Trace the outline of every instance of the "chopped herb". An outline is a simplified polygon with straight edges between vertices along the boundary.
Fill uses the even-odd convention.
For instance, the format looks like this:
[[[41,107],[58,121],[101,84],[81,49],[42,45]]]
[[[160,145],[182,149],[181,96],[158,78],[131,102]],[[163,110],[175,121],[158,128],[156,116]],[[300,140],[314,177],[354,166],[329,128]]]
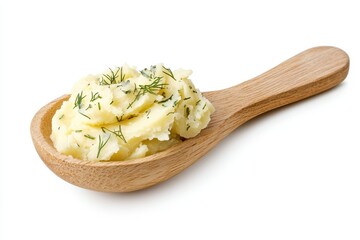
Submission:
[[[184,101],[191,99],[191,97],[187,97],[183,99],[185,100]]]
[[[79,115],[80,114],[89,119],[92,119],[90,117],[79,111]]]
[[[167,116],[171,114],[174,114],[176,112],[169,112],[167,115]]]
[[[60,130],[60,126],[59,125],[58,130]]]
[[[133,118],[138,116],[135,114],[131,114],[128,118],[128,119],[132,119]]]
[[[187,126],[186,130],[187,132],[190,127],[190,125],[188,123]]]
[[[162,77],[155,77],[153,82],[151,84],[145,85],[139,85],[140,89],[139,93],[140,92],[144,95],[145,93],[156,94],[154,91],[157,90],[164,89],[164,85],[165,86],[169,84],[161,83],[160,84],[160,79],[161,81]]]
[[[147,110],[146,113],[147,119],[149,119],[149,115],[151,111],[151,109]]]
[[[75,130],[76,133],[82,132],[82,130]]]
[[[164,86],[168,85],[164,83],[160,83],[160,79],[161,81],[162,77],[155,77],[151,83],[147,85],[139,85],[140,90],[139,91],[132,102],[128,105],[127,109],[129,109],[134,103],[136,101],[140,98],[141,95],[145,95],[147,93],[151,94],[156,95],[156,92],[154,91],[164,89]],[[136,89],[136,83],[135,85],[135,89]],[[135,93],[136,90],[134,90]]]
[[[62,114],[59,118],[60,121],[64,116],[64,114]]]
[[[167,75],[176,81],[177,81],[174,76],[173,73],[170,68],[166,68],[165,66],[161,66],[167,71],[163,71],[163,73]]]
[[[120,80],[122,83],[125,79],[125,74],[123,74],[123,67],[121,67],[120,70]]]
[[[190,111],[189,107],[186,107],[185,112],[185,116],[187,119],[190,113]]]
[[[98,99],[99,99],[103,98],[99,95],[99,92],[97,92],[94,94],[91,90],[91,98],[90,102],[92,102]]]
[[[119,122],[121,122],[123,117],[123,114],[120,118],[117,116],[116,115],[116,120]]]
[[[208,103],[205,103],[202,109],[204,110],[207,104]]]
[[[86,134],[83,136],[92,140],[96,140],[94,139],[96,138],[88,134]]]
[[[101,110],[101,106],[99,101],[97,105],[99,110]]]
[[[84,110],[89,110],[87,109],[92,108],[92,104],[89,104],[87,108]]]
[[[110,105],[112,105],[114,101],[112,100],[110,103]]]
[[[126,143],[127,143],[127,142],[123,134],[121,129],[121,125],[119,125],[119,129],[117,130],[111,130],[107,128],[103,127],[101,128],[104,133],[105,131],[105,130],[109,132],[114,134],[114,135],[118,137]]]
[[[122,90],[122,92],[126,94],[131,93],[131,90],[125,90],[127,91]],[[135,84],[135,86],[136,86],[136,85]]]
[[[80,145],[77,143],[76,143],[79,148],[80,148]]]
[[[195,105],[198,105],[201,101],[202,100],[198,100]]]
[[[86,96],[87,95],[83,96],[83,91],[80,92],[82,93],[78,93],[75,100],[73,109],[77,107],[80,109],[81,109],[82,100],[86,97]]]
[[[198,92],[194,90],[191,92],[196,93]]]
[[[120,69],[119,67],[115,73],[111,68],[109,68],[110,72],[110,74],[103,74],[102,79],[101,77],[101,82],[98,84],[103,85],[108,85],[115,84],[116,82],[116,78],[118,77],[118,73]]]
[[[111,136],[110,134],[106,141],[103,140],[99,134],[98,138],[99,138],[98,144],[98,148],[97,157],[98,159],[101,151],[107,143],[109,140]]]
[[[173,107],[175,107],[178,103],[180,101],[177,100],[173,102]]]
[[[168,98],[158,102],[159,103],[164,103],[172,99],[173,95],[173,94]]]

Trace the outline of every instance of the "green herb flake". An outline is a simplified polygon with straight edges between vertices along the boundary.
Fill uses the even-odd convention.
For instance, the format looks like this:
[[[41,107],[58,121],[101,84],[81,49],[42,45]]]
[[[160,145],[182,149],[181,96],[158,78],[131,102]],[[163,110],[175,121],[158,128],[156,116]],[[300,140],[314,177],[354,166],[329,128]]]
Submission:
[[[98,148],[97,157],[98,159],[101,151],[107,143],[109,140],[111,136],[110,134],[109,136],[106,140],[106,141],[103,140],[99,134],[98,139],[99,139],[98,144]]]
[[[127,108],[128,109],[139,99],[141,95],[145,95],[147,93],[151,94],[156,95],[156,92],[154,91],[160,91],[158,90],[164,89],[165,86],[169,84],[161,83],[160,84],[160,79],[161,81],[162,77],[155,77],[151,80],[153,80],[150,84],[144,85],[139,85],[139,91],[132,102],[130,103],[129,104]],[[135,90],[136,88],[136,83],[135,85]]]
[[[173,94],[168,98],[158,102],[159,103],[164,103],[170,100],[172,100]]]
[[[73,109],[77,107],[80,109],[81,109],[82,103],[82,101],[86,96],[87,95],[83,96],[83,91],[80,92],[82,93],[78,93],[75,100]]]
[[[102,98],[99,93],[100,92],[96,92],[95,95],[91,90],[91,98],[90,102],[92,102],[98,99],[101,99]]]
[[[167,75],[176,81],[177,81],[173,74],[173,73],[170,68],[165,68],[167,67],[163,66],[162,65],[163,69],[167,70],[162,72]]]
[[[173,102],[173,107],[175,107],[178,103],[180,101],[177,100]]]
[[[90,117],[79,111],[79,115],[80,114],[85,117],[89,119],[92,119]]]
[[[189,117],[190,111],[189,107],[186,107],[185,110],[185,117],[188,118]]]
[[[120,69],[119,67],[115,73],[111,68],[109,68],[110,72],[109,74],[103,74],[103,75],[99,84],[102,85],[108,85],[115,84],[117,83],[116,80],[117,76],[118,78],[118,74]]]
[[[123,74],[123,67],[121,67],[120,70],[120,80],[122,83],[125,79],[125,74]]]
[[[104,131],[107,131],[114,134],[114,135],[118,137],[126,143],[127,143],[127,142],[122,132],[121,125],[119,125],[118,128],[118,130],[111,130],[105,127],[103,127],[101,128],[104,133],[106,132]]]
[[[117,115],[116,118],[117,122],[121,122],[123,117],[123,115],[119,118]]]
[[[83,136],[92,140],[96,140],[94,139],[96,138],[88,134],[86,134]]]
[[[207,105],[207,103],[205,103],[202,109],[204,110]]]

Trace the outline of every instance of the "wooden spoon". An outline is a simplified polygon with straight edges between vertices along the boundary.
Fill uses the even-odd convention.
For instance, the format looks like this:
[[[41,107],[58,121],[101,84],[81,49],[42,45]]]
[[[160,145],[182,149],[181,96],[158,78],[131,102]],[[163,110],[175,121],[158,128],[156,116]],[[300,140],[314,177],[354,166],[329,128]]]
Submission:
[[[47,166],[56,174],[63,179],[71,183],[84,188],[108,192],[127,192],[142,189],[164,181],[177,174],[198,160],[235,129],[247,121],[263,113],[317,94],[335,86],[346,78],[349,68],[349,58],[345,52],[335,47],[317,47],[305,51],[293,57],[261,75],[238,85],[226,89],[203,93],[212,102],[216,110],[208,127],[197,136],[159,153],[143,158],[125,161],[111,162],[96,162],[77,159],[62,154],[56,151],[50,138],[51,130],[51,120],[55,112],[69,96],[65,95],[49,103],[39,110],[34,117],[31,124],[31,133],[34,145],[39,155]]]

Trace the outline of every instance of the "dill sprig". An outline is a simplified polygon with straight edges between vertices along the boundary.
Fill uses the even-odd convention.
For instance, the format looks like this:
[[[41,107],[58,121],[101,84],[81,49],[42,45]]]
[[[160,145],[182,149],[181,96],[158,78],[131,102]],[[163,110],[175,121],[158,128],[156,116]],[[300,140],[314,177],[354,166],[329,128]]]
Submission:
[[[107,131],[114,134],[114,135],[118,137],[126,143],[127,143],[127,142],[123,134],[121,129],[121,125],[120,124],[118,130],[111,130],[105,127],[101,127],[102,130],[105,134],[105,131]]]
[[[121,67],[120,70],[120,80],[122,83],[125,79],[125,74],[123,74],[123,67]]]
[[[140,89],[139,91],[143,96],[146,93],[148,93],[156,95],[156,90],[164,89],[164,85],[165,86],[169,84],[161,83],[160,84],[160,80],[163,78],[161,77],[155,77],[153,82],[151,84],[145,85],[139,85]]]
[[[109,74],[103,74],[102,79],[101,77],[100,85],[109,85],[117,83],[116,80],[116,79],[118,76],[118,74],[120,70],[120,69],[119,67],[115,73],[111,68],[109,68],[110,72]]]
[[[139,89],[137,94],[134,99],[129,105],[127,108],[128,110],[133,105],[135,101],[136,101],[141,97],[139,96],[144,95],[147,93],[151,94],[156,95],[156,93],[155,91],[159,90],[164,89],[165,86],[169,84],[162,83],[160,82],[162,78],[163,77],[154,77],[153,80],[154,81],[149,84],[145,85],[139,85]],[[135,92],[137,89],[134,91]],[[135,86],[136,88],[136,85]]]
[[[91,90],[91,98],[90,102],[92,102],[98,99],[101,99],[102,98],[99,93],[100,92],[96,92],[95,95]]]
[[[99,139],[98,144],[98,148],[97,157],[98,159],[101,151],[102,150],[109,140],[111,136],[110,134],[109,136],[106,140],[105,142],[104,139],[103,140],[99,134],[98,139]]]
[[[177,81],[173,74],[173,73],[170,68],[166,68],[165,66],[161,66],[167,71],[162,71],[162,72],[170,77],[176,81]]]
[[[83,96],[83,91],[80,92],[82,93],[78,93],[75,100],[73,109],[77,107],[80,109],[81,109],[82,103],[82,101],[86,96],[87,95]]]

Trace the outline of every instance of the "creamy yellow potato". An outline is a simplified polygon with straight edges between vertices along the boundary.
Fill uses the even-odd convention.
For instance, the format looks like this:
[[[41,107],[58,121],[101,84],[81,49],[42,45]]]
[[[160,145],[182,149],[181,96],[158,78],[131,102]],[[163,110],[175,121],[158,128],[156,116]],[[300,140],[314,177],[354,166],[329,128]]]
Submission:
[[[189,78],[192,72],[188,70],[181,70],[172,71],[162,65],[153,66],[138,72],[134,67],[124,66],[108,70],[102,74],[96,75],[90,75],[80,80],[74,86],[69,100],[64,102],[61,107],[55,114],[52,120],[52,131],[51,138],[56,149],[60,152],[80,159],[96,161],[103,160],[123,160],[143,157],[163,150],[179,142],[184,138],[190,138],[196,136],[210,122],[210,116],[214,111],[214,107],[195,87]]]

